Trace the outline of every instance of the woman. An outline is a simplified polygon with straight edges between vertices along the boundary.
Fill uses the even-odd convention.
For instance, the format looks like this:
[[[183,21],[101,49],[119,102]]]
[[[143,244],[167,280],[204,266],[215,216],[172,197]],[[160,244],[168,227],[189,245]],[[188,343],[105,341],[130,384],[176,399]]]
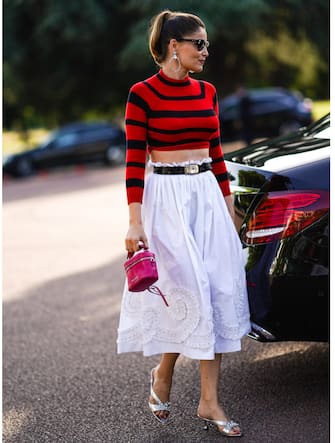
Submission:
[[[118,352],[142,351],[145,356],[162,354],[159,365],[152,369],[149,408],[157,419],[163,423],[168,419],[170,408],[169,398],[174,367],[179,354],[200,361],[201,395],[197,415],[207,423],[213,423],[222,434],[229,436],[241,436],[240,426],[228,419],[218,400],[218,388],[221,354],[240,350],[242,337],[250,328],[241,245],[232,220],[234,214],[227,173],[220,144],[217,95],[214,86],[209,83],[192,79],[188,73],[201,73],[209,53],[205,24],[195,15],[165,10],[153,19],[150,32],[149,45],[152,56],[160,68],[158,73],[131,88],[126,108],[127,159],[126,172],[126,183],[129,208],[129,229],[125,241],[127,252],[137,252],[140,242],[155,253],[159,272],[159,286],[166,297],[169,307],[164,304],[161,298],[146,292],[134,294],[125,289],[122,303],[118,339]],[[145,164],[148,151],[153,169],[145,178]]]

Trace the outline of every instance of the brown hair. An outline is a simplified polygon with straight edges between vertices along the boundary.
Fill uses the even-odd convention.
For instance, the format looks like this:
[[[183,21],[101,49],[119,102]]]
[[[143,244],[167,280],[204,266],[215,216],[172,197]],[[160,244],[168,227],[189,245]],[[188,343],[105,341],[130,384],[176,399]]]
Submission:
[[[201,19],[195,15],[181,12],[174,12],[167,9],[160,13],[152,19],[149,31],[149,49],[156,63],[159,64],[164,61],[167,55],[167,50],[169,42],[173,38],[178,39],[190,34],[197,32],[200,27],[205,29],[205,25]]]

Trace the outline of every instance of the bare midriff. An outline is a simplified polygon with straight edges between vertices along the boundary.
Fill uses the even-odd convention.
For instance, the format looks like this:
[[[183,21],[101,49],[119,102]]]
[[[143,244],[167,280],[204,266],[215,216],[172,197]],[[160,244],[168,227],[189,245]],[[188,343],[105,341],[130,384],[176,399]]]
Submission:
[[[173,162],[182,162],[192,160],[201,160],[209,157],[209,149],[205,148],[201,149],[186,150],[174,151],[164,151],[152,150],[150,155],[151,157],[151,161],[154,162],[170,163]]]

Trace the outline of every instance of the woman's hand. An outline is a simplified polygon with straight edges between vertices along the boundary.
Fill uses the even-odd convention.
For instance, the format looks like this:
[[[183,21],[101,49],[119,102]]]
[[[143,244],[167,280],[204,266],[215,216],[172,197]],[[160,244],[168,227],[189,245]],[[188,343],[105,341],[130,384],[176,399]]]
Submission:
[[[147,238],[143,228],[142,224],[136,224],[134,225],[130,225],[127,233],[125,241],[126,249],[128,252],[133,253],[139,250],[140,249],[139,244],[141,241],[143,244],[145,249],[149,248]]]
[[[126,236],[125,243],[126,250],[131,253],[133,253],[139,250],[139,243],[142,242],[145,249],[149,247],[147,238],[142,224],[141,213],[141,204],[136,202],[129,204],[129,228]]]
[[[234,223],[235,214],[233,198],[233,197],[232,193],[231,195],[225,196],[225,201],[230,215]]]

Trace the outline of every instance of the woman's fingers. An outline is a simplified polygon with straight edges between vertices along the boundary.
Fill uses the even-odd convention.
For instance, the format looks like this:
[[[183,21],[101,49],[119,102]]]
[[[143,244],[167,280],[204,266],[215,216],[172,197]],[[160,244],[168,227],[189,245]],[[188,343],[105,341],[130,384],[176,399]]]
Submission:
[[[126,237],[125,242],[126,250],[129,252],[135,252],[139,250],[139,249],[143,247],[147,250],[149,246],[147,237],[142,227],[143,226],[133,226],[135,227],[130,227]]]
[[[144,239],[130,241],[126,241],[126,243],[125,247],[128,252],[135,252],[142,248],[147,249],[148,249],[148,242],[146,238],[142,238]]]

